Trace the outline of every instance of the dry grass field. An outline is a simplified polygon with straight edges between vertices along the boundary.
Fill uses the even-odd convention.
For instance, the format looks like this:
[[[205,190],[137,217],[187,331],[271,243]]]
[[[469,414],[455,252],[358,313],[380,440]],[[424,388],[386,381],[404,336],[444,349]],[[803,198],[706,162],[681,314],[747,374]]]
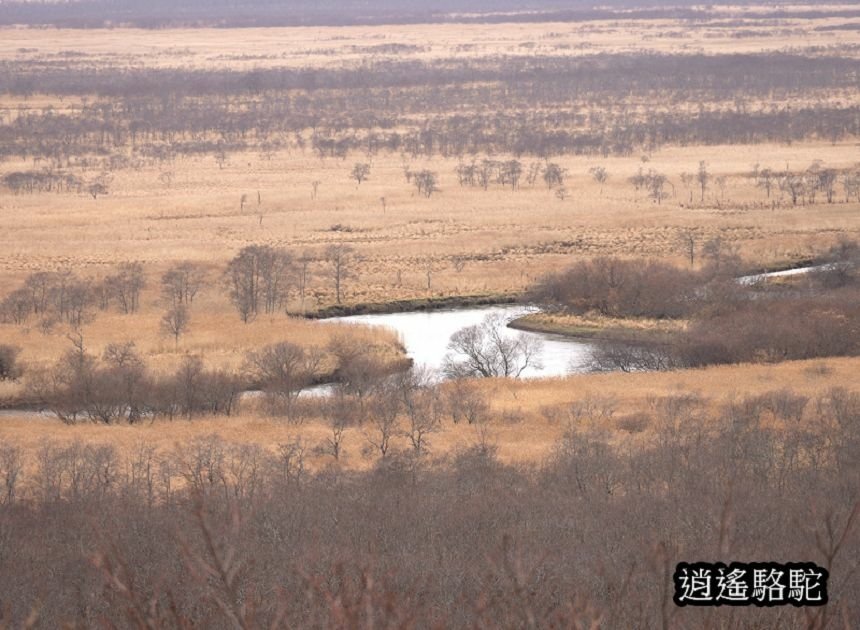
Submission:
[[[139,314],[100,313],[81,330],[89,349],[98,353],[110,342],[131,339],[156,370],[170,370],[187,353],[201,354],[208,365],[236,369],[247,351],[284,339],[323,348],[335,332],[332,326],[277,314],[243,325],[225,298],[221,277],[225,264],[244,246],[263,243],[315,258],[306,306],[311,310],[334,304],[334,286],[322,252],[333,243],[355,248],[354,276],[344,282],[345,303],[445,296],[520,293],[543,275],[578,259],[606,255],[687,263],[683,235],[692,233],[699,244],[718,237],[735,248],[750,267],[772,267],[810,259],[842,237],[860,237],[860,202],[837,191],[834,199],[794,205],[780,192],[767,196],[749,175],[754,167],[802,171],[815,162],[843,173],[860,163],[858,139],[810,137],[797,142],[712,145],[665,145],[624,155],[561,155],[544,158],[498,153],[493,160],[521,159],[525,167],[555,162],[567,171],[563,199],[539,179],[512,189],[494,183],[486,189],[458,185],[457,165],[476,156],[410,155],[404,151],[350,152],[341,157],[325,157],[292,141],[275,150],[245,149],[222,156],[178,154],[163,162],[149,161],[105,172],[100,162],[68,164],[85,180],[105,175],[108,193],[94,198],[85,191],[18,194],[0,188],[0,297],[34,271],[70,269],[84,277],[99,278],[123,262],[143,262],[149,281]],[[739,19],[730,28],[716,20],[694,23],[668,20],[439,26],[162,30],[64,30],[4,29],[0,35],[0,61],[66,66],[80,73],[99,67],[197,70],[344,69],[358,76],[368,64],[417,61],[445,65],[456,59],[571,57],[605,54],[725,55],[799,52],[820,57],[860,58],[860,30],[839,29],[842,19]],[[558,429],[540,418],[539,407],[564,402],[587,391],[618,392],[626,406],[640,405],[647,394],[667,390],[698,389],[707,397],[722,398],[747,388],[847,384],[856,361],[839,360],[828,378],[815,380],[803,364],[768,367],[715,368],[707,372],[577,377],[562,381],[488,384],[497,406],[522,418],[516,423],[494,427],[503,459],[533,461],[547,454]],[[2,439],[34,445],[43,437],[115,440],[126,446],[141,438],[167,444],[210,432],[272,444],[297,432],[313,437],[324,428],[306,425],[296,428],[253,414],[236,418],[134,427],[61,427],[51,420],[2,418]],[[203,263],[211,274],[201,297],[192,307],[190,331],[176,345],[158,331],[164,305],[158,300],[157,278],[171,263],[185,260]],[[21,347],[23,362],[44,366],[69,348],[66,326],[0,324],[0,340]],[[32,94],[0,94],[0,121],[10,123],[49,108],[58,116],[75,114],[99,96],[40,94],[37,84]],[[632,113],[719,111],[740,107],[731,97],[669,102],[643,91],[628,98]],[[813,90],[753,98],[742,107],[759,108],[790,102],[799,107],[823,102],[860,105],[856,89]],[[668,177],[665,196],[657,203],[628,181],[642,169],[655,169]],[[429,197],[419,195],[403,170],[437,172],[439,190]],[[349,330],[396,355],[399,342],[387,333],[357,328]],[[469,427],[455,427],[435,438],[442,453],[469,440]],[[43,159],[10,155],[0,163],[0,174],[41,167]],[[703,200],[695,183],[685,183],[682,174],[693,174],[705,160],[711,180]],[[369,178],[358,185],[349,175],[357,161],[370,164]],[[608,180],[599,184],[589,172],[598,165],[606,169]],[[528,111],[541,105],[499,104],[500,109]],[[567,110],[589,114],[583,103],[570,103]],[[5,384],[3,392],[20,393],[22,384]],[[117,146],[116,155],[135,155],[129,146]],[[363,466],[353,451],[348,465]],[[294,294],[288,310],[300,310]],[[492,103],[478,115],[493,115]]]
[[[640,446],[651,442],[659,422],[652,403],[664,396],[698,395],[714,411],[735,401],[788,387],[795,393],[814,399],[834,387],[855,388],[860,359],[852,358],[787,362],[776,365],[725,366],[661,373],[575,375],[561,379],[514,380],[494,379],[479,383],[480,389],[492,402],[492,420],[480,427],[445,419],[439,432],[428,436],[430,458],[443,459],[483,443],[496,448],[500,461],[511,464],[538,465],[552,455],[566,429],[572,426],[577,431],[596,431],[611,443],[624,446]],[[335,464],[347,470],[364,470],[373,466],[378,456],[363,454],[374,428],[369,425],[348,428],[343,443],[343,452],[337,463],[330,454],[311,454],[313,447],[326,443],[332,429],[320,419],[310,419],[298,425],[254,411],[252,402],[235,417],[148,422],[135,426],[82,424],[69,426],[61,424],[54,418],[0,411],[0,432],[5,442],[22,447],[33,455],[47,439],[61,446],[77,441],[87,444],[107,444],[115,447],[122,460],[130,456],[144,443],[164,454],[192,440],[214,435],[232,444],[256,443],[272,453],[279,446],[300,438],[308,449],[307,465],[316,471]],[[589,400],[613,410],[607,418],[585,418],[572,421],[568,410]],[[634,431],[624,428],[624,418],[644,412],[651,422]],[[392,441],[392,450],[409,451],[408,440],[398,436]],[[778,429],[782,422],[773,418],[769,425]]]

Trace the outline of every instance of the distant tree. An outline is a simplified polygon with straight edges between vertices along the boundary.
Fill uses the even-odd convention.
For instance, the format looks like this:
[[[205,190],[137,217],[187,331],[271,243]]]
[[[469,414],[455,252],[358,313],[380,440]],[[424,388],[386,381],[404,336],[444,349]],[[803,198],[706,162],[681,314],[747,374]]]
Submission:
[[[480,186],[486,191],[496,169],[496,162],[485,158],[476,169],[477,180]]]
[[[858,202],[860,202],[860,170],[855,171],[846,171],[842,176],[842,183],[846,204],[852,196],[856,197]]]
[[[267,246],[252,245],[242,249],[229,263],[225,275],[231,301],[234,305],[245,323],[255,319],[261,308],[267,313],[273,313],[282,306],[285,300],[294,269],[290,255],[284,249],[277,249]]]
[[[756,186],[765,189],[767,198],[770,198],[772,189],[776,180],[775,175],[772,170],[768,168],[757,170],[756,179]]]
[[[691,174],[686,172],[681,172],[680,177],[681,182],[689,191],[689,203],[692,204],[693,202],[693,193],[692,186],[695,180],[695,176]]]
[[[246,359],[246,370],[253,381],[257,383],[268,399],[271,407],[279,413],[284,413],[290,420],[295,419],[294,405],[301,391],[313,383],[322,359],[321,351],[313,348],[307,349],[287,341],[266,346],[261,350],[249,353]]]
[[[477,182],[477,166],[473,160],[471,163],[467,164],[461,162],[456,168],[455,172],[456,172],[458,179],[459,186],[475,186]]]
[[[650,198],[659,204],[662,200],[666,198],[665,187],[668,181],[666,176],[653,170],[649,170],[646,176],[646,187]]]
[[[817,187],[825,194],[828,203],[833,203],[838,175],[837,170],[830,168],[826,168],[820,170],[817,174]]]
[[[807,180],[801,175],[787,170],[780,175],[778,180],[778,184],[781,191],[790,197],[793,205],[797,205],[798,201],[806,195]]]
[[[178,347],[178,343],[179,337],[187,331],[190,323],[190,319],[187,307],[181,303],[170,307],[161,319],[161,330],[167,336],[171,336],[174,338],[175,346]]]
[[[311,183],[312,187],[312,193],[311,197],[314,201],[317,198],[319,185],[321,184],[321,181],[317,180],[315,180]]]
[[[371,399],[368,417],[369,421],[367,426],[362,431],[370,446],[379,452],[381,458],[385,458],[390,448],[391,439],[399,433],[400,421],[401,401],[397,396],[393,385],[388,385]]]
[[[636,174],[630,177],[628,181],[633,185],[636,192],[638,193],[639,190],[646,187],[647,177],[643,170],[640,166]]]
[[[510,160],[501,164],[499,168],[499,182],[503,185],[511,184],[510,185],[513,191],[518,188],[523,169],[520,161],[516,160]]]
[[[560,201],[564,201],[568,195],[568,191],[566,187],[560,185],[555,191],[555,195]]]
[[[600,186],[600,194],[602,194],[602,188],[605,183],[608,179],[608,173],[604,166],[594,166],[589,169],[589,172],[596,183],[597,182]]]
[[[305,314],[306,296],[307,289],[311,278],[311,273],[310,266],[315,259],[310,252],[305,252],[296,260],[296,276],[297,288],[299,293],[301,314]]]
[[[356,181],[358,185],[359,185],[369,177],[371,166],[367,163],[356,163],[353,168],[349,176]]]
[[[725,200],[725,193],[728,181],[727,176],[722,175],[715,178],[715,182],[720,192],[720,200],[721,202]]]
[[[219,170],[224,168],[228,160],[228,156],[226,151],[223,145],[219,145],[216,150],[214,155],[217,165],[218,163]]]
[[[146,283],[142,265],[138,263],[123,263],[119,268],[119,272],[106,278],[105,282],[112,296],[125,314],[135,313],[139,307],[140,294]]]
[[[0,344],[0,381],[15,380],[21,375],[22,371],[17,360],[20,353],[20,348],[7,344]]]
[[[700,161],[696,177],[696,179],[700,187],[701,193],[701,197],[700,201],[704,203],[704,196],[710,179],[710,175],[707,169],[707,165],[705,161]]]
[[[428,437],[440,429],[443,406],[438,390],[434,385],[432,375],[425,369],[413,368],[394,376],[394,381],[402,412],[406,420],[406,427],[403,434],[409,441],[413,449],[413,454],[417,457],[424,455],[429,446]]]
[[[538,177],[542,171],[542,166],[540,162],[532,162],[529,167],[526,177],[527,182],[530,186],[534,186],[536,182]]]
[[[543,178],[549,190],[555,186],[563,186],[566,170],[556,163],[548,163],[543,172]]]
[[[355,252],[350,246],[343,244],[336,244],[328,247],[325,253],[325,258],[331,268],[332,278],[334,282],[337,304],[341,304],[344,282],[354,275],[352,268],[355,258]]]
[[[434,262],[433,258],[428,256],[424,261],[424,266],[426,282],[426,290],[430,293],[432,280],[432,275],[434,271]]]
[[[680,240],[686,254],[689,259],[690,267],[694,266],[697,241],[697,234],[692,230],[686,230],[680,235]]]
[[[134,342],[127,341],[120,343],[111,343],[106,346],[102,358],[108,369],[109,379],[116,388],[112,393],[120,403],[127,419],[131,424],[144,417],[146,410],[146,396],[149,384],[146,367],[143,359],[137,351]]]
[[[434,192],[438,192],[437,181],[437,174],[434,172],[426,169],[413,174],[413,180],[419,193],[428,198],[431,197]]]
[[[98,180],[90,183],[87,187],[87,192],[91,195],[94,200],[101,196],[107,195],[109,191],[107,184],[104,181]]]
[[[171,306],[184,305],[191,305],[194,299],[206,281],[206,272],[200,265],[187,261],[172,265],[161,277],[161,294],[165,303]]]
[[[244,207],[248,200],[248,195],[243,193],[240,198],[240,212],[244,212]]]

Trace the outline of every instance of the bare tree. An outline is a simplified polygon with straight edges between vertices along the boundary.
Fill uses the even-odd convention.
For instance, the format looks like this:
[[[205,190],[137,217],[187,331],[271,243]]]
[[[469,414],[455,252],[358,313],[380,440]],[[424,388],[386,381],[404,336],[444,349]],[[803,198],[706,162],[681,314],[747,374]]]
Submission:
[[[426,289],[428,293],[431,291],[432,275],[434,271],[434,262],[433,258],[428,256],[424,261],[424,266],[426,281]]]
[[[311,197],[314,201],[317,198],[319,185],[321,184],[321,181],[317,180],[315,180],[311,183],[312,187],[312,193]]]
[[[543,178],[548,188],[550,189],[556,186],[563,186],[566,170],[556,163],[548,163],[544,169],[543,174]]]
[[[710,175],[707,169],[707,165],[705,161],[700,161],[696,177],[696,179],[700,187],[701,193],[700,201],[704,203],[704,196],[710,179]]]
[[[238,311],[243,322],[247,323],[256,317],[261,308],[268,314],[274,313],[285,301],[293,271],[292,258],[285,250],[266,246],[252,245],[242,249],[229,263],[225,275],[231,301]]]
[[[723,202],[725,201],[725,193],[728,181],[727,176],[723,175],[716,177],[715,181],[720,192],[720,201]]]
[[[359,185],[368,178],[371,170],[370,164],[366,163],[356,163],[353,168],[349,176],[356,181],[358,185]]]
[[[165,335],[174,337],[175,347],[178,347],[178,341],[180,336],[188,330],[190,319],[187,307],[181,303],[170,307],[162,318],[161,323],[161,330]]]
[[[438,388],[433,385],[431,374],[425,369],[418,369],[414,368],[396,376],[397,387],[401,405],[406,421],[406,427],[402,433],[409,441],[413,449],[413,453],[417,458],[425,454],[429,446],[428,437],[441,428],[441,418],[443,407]]]
[[[447,407],[449,415],[455,424],[465,420],[469,425],[483,423],[488,417],[490,409],[489,404],[483,390],[472,381],[459,379],[446,385],[447,393]]]
[[[300,309],[302,314],[305,314],[306,302],[306,293],[311,277],[310,265],[315,259],[311,253],[306,251],[296,260],[296,280],[300,301]]]
[[[767,198],[770,198],[772,189],[776,179],[775,175],[772,170],[767,168],[757,170],[756,179],[756,186],[765,189]]]
[[[467,327],[452,335],[448,347],[449,352],[445,357],[443,371],[450,378],[459,378],[476,376],[485,377],[519,377],[526,368],[543,368],[538,357],[543,346],[538,338],[517,333],[507,334],[506,321],[502,315],[490,314],[480,324]]]
[[[138,263],[124,263],[119,267],[119,272],[105,279],[106,286],[125,314],[135,313],[139,307],[140,294],[145,285],[145,278],[142,265]]]
[[[602,194],[603,186],[608,179],[608,173],[604,166],[594,166],[589,169],[589,172],[596,183],[597,182],[600,186],[600,194]]]
[[[418,191],[422,195],[428,198],[432,196],[433,193],[439,191],[437,184],[437,174],[434,172],[426,169],[413,174],[413,180]]]
[[[21,375],[22,370],[18,363],[17,359],[20,352],[20,348],[7,344],[0,344],[0,381],[11,380],[15,380]]]
[[[346,280],[354,276],[352,266],[355,260],[355,253],[352,247],[344,244],[336,244],[328,247],[325,252],[325,258],[331,268],[332,278],[334,282],[337,304],[341,304],[342,300],[343,286]]]
[[[107,195],[109,192],[108,183],[106,179],[101,176],[87,185],[87,192],[91,195],[94,200],[101,196]]]
[[[206,274],[202,266],[187,261],[172,265],[161,277],[161,292],[164,302],[172,306],[181,305],[190,306],[204,284],[206,280]]]
[[[646,176],[646,187],[650,198],[659,204],[668,196],[665,192],[665,185],[669,182],[665,175],[649,169],[648,173]]]
[[[322,415],[330,428],[330,434],[326,441],[329,453],[338,461],[343,454],[343,443],[347,427],[355,424],[356,408],[355,402],[341,392],[336,390],[333,395],[325,398],[320,405]]]
[[[294,404],[301,392],[314,382],[323,354],[316,348],[307,349],[289,342],[283,342],[269,345],[258,351],[252,352],[247,355],[245,368],[250,377],[265,394],[272,410],[284,414],[290,419],[294,419]]]
[[[390,448],[391,439],[399,433],[400,420],[399,416],[401,408],[400,401],[393,390],[394,386],[391,383],[370,400],[369,421],[363,431],[364,437],[373,448],[379,452],[381,458],[385,458]]]
[[[695,180],[695,176],[691,174],[686,172],[681,172],[680,177],[681,182],[689,191],[689,203],[692,204],[693,202],[693,193],[692,186]]]
[[[0,485],[0,505],[4,505],[9,506],[15,501],[16,493],[19,483],[19,478],[24,468],[24,461],[23,452],[20,447],[9,444],[0,445]]]
[[[689,259],[691,268],[694,267],[697,239],[697,234],[692,230],[685,230],[680,236],[681,243]]]

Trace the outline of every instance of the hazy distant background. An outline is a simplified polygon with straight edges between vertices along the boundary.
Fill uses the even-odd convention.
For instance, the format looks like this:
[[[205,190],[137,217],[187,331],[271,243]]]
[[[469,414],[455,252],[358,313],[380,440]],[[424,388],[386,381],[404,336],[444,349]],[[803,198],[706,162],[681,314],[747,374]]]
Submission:
[[[651,0],[495,0],[377,0],[146,0],[80,0],[68,2],[33,2],[25,0],[0,0],[0,24],[49,25],[75,27],[91,27],[129,25],[154,28],[169,26],[212,26],[333,25],[457,21],[506,21],[602,19],[612,17],[617,11],[635,9],[633,17],[696,17],[699,12],[693,7],[702,5],[701,0],[675,0],[669,4]],[[844,11],[821,9],[829,14],[846,15]],[[737,0],[731,5],[748,4],[743,0]],[[816,2],[803,2],[806,7]],[[818,10],[809,10],[816,15]]]

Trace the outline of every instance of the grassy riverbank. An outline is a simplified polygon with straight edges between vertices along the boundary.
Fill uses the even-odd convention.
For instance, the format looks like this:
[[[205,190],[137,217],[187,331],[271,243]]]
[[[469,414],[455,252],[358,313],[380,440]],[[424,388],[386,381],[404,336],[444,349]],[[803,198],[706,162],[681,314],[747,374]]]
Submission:
[[[552,334],[585,339],[598,339],[633,342],[647,340],[657,341],[668,334],[682,330],[686,327],[686,320],[661,320],[641,318],[613,318],[596,315],[576,315],[540,312],[527,314],[512,321],[508,324],[510,328],[531,332]]]
[[[401,313],[405,312],[443,310],[482,306],[489,306],[503,304],[514,304],[519,300],[519,296],[515,294],[498,293],[494,294],[452,296],[408,299],[383,302],[370,302],[350,304],[331,305],[314,312],[305,313],[305,317],[309,319],[322,319],[358,315]]]

